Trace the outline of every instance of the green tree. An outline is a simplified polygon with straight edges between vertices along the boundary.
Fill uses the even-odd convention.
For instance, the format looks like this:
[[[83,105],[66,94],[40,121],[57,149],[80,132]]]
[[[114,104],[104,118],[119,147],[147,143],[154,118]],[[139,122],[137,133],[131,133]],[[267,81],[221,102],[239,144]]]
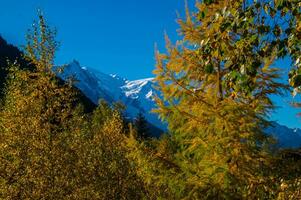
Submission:
[[[148,122],[145,118],[141,112],[139,112],[137,116],[136,116],[134,120],[134,124],[133,124],[136,130],[137,136],[137,138],[141,140],[141,139],[145,139],[149,137],[149,133]]]

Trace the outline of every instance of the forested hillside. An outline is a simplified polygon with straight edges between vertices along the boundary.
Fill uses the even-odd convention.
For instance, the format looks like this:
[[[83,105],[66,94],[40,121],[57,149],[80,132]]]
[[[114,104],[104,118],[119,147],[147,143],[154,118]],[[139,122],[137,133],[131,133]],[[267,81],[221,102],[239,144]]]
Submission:
[[[16,61],[20,64],[21,68],[26,68],[30,66],[29,62],[28,62],[24,59],[20,50],[16,47],[7,43],[0,35],[0,93],[1,97],[3,94],[3,90],[6,78],[7,78],[8,70],[8,66],[10,61],[12,63]]]
[[[65,67],[54,66],[55,54],[59,46],[56,40],[56,31],[47,24],[43,15],[38,14],[38,23],[34,23],[26,36],[26,43],[21,52],[1,39],[0,44],[1,88],[2,92],[0,108],[0,199],[178,199],[301,199],[301,149],[277,149],[273,137],[268,136],[265,131],[272,123],[266,119],[275,108],[270,95],[280,96],[285,92],[293,91],[292,95],[300,95],[301,79],[301,3],[297,0],[254,1],[220,0],[197,1],[193,13],[186,7],[186,17],[178,19],[180,39],[174,45],[166,34],[166,49],[162,53],[156,49],[155,83],[160,94],[154,98],[158,109],[154,110],[168,126],[168,131],[159,138],[153,138],[144,116],[140,112],[131,123],[123,114],[124,105],[116,102],[111,104],[101,99],[97,107],[75,87],[76,81],[73,76],[62,80],[56,75],[63,72]],[[275,65],[276,60],[288,57],[293,61],[289,67],[288,84],[280,80],[280,68]]]

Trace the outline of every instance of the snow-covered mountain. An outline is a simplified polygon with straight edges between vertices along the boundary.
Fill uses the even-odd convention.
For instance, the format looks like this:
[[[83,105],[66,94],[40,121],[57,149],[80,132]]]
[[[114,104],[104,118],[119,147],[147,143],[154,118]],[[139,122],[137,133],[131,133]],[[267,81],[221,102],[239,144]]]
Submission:
[[[131,81],[116,75],[112,75],[105,74],[90,68],[82,67],[79,62],[74,60],[74,61],[64,67],[64,72],[57,75],[65,80],[71,77],[75,78],[77,80],[75,84],[84,94],[96,104],[97,104],[100,99],[104,99],[110,102],[122,102],[126,107],[126,115],[131,118],[133,118],[141,111],[149,122],[156,127],[157,127],[165,131],[166,127],[151,110],[155,108],[154,96],[156,92],[153,86],[153,78],[149,78]],[[273,126],[265,130],[272,135],[278,140],[278,146],[283,148],[290,147],[294,148],[301,147],[301,129],[291,129],[285,126],[280,125],[277,123],[273,123]]]
[[[84,94],[96,104],[98,103],[101,98],[109,102],[122,102],[126,107],[126,117],[134,118],[140,111],[152,125],[163,130],[165,129],[165,127],[155,114],[150,112],[154,107],[155,109],[153,82],[153,78],[149,78],[131,81],[112,74],[111,75],[105,74],[90,68],[82,67],[78,61],[74,60],[70,64],[63,66],[63,72],[58,74],[58,76],[65,80],[71,77],[76,80],[74,85],[81,90]]]

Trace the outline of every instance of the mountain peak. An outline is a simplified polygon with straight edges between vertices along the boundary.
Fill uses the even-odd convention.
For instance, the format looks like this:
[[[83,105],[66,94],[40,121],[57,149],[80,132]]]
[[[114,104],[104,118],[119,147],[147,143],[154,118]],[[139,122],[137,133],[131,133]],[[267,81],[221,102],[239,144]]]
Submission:
[[[136,99],[142,96],[142,95],[147,96],[148,96],[149,99],[150,94],[149,92],[153,93],[152,92],[153,86],[153,82],[154,78],[145,78],[147,79],[142,79],[130,81],[126,82],[126,85],[122,86],[122,89],[125,91],[125,95],[128,97]]]
[[[66,65],[66,68],[63,73],[57,75],[65,79],[73,75],[78,80],[75,85],[77,87],[90,99],[97,104],[100,99],[104,99],[109,102],[122,102],[126,107],[126,115],[133,119],[140,112],[142,112],[148,121],[153,125],[165,130],[167,126],[160,121],[157,116],[150,111],[156,107],[154,99],[154,95],[159,92],[153,87],[155,83],[154,78],[148,78],[130,81],[115,74],[105,74],[91,68],[82,67],[77,60],[73,60],[70,64]],[[273,122],[271,127],[266,129],[267,133],[275,137],[278,141],[278,146],[283,148],[288,147],[301,147],[301,129],[290,129],[275,122]]]

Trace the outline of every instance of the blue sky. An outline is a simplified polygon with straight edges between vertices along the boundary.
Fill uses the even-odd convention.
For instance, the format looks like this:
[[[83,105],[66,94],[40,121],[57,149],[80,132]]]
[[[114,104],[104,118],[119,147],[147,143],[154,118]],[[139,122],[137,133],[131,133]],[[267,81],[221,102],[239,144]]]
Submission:
[[[123,77],[130,79],[136,79],[150,77],[155,66],[154,53],[154,44],[158,44],[159,49],[164,49],[164,32],[166,31],[174,42],[178,37],[177,32],[178,26],[176,22],[177,10],[183,17],[184,7],[184,0],[0,0],[0,34],[11,43],[19,46],[24,44],[24,35],[36,17],[37,9],[42,9],[48,23],[57,28],[58,32],[57,38],[61,45],[57,55],[56,64],[64,64],[76,59],[84,66],[90,67],[106,73],[115,73]],[[295,116],[297,111],[289,106],[289,102],[293,100],[289,97],[284,99],[278,98],[274,98],[275,102],[281,107],[272,115],[272,119],[277,121],[290,127],[301,127],[300,119]],[[288,59],[277,63],[277,64],[287,71],[289,64]],[[190,0],[190,6],[194,5],[194,0]],[[287,81],[285,75],[283,81]]]
[[[38,7],[42,9],[48,23],[58,29],[58,39],[61,43],[61,47],[57,55],[57,63],[61,64],[69,62],[73,59],[77,59],[82,65],[98,69],[106,73],[116,73],[127,78],[132,79],[142,78],[152,76],[152,71],[154,67],[154,46],[156,42],[160,47],[164,47],[164,30],[174,39],[176,36],[176,31],[178,28],[176,22],[176,11],[183,12],[184,4],[184,0],[75,0],[0,0],[0,32],[9,42],[20,45],[24,43],[24,35],[36,16]]]

